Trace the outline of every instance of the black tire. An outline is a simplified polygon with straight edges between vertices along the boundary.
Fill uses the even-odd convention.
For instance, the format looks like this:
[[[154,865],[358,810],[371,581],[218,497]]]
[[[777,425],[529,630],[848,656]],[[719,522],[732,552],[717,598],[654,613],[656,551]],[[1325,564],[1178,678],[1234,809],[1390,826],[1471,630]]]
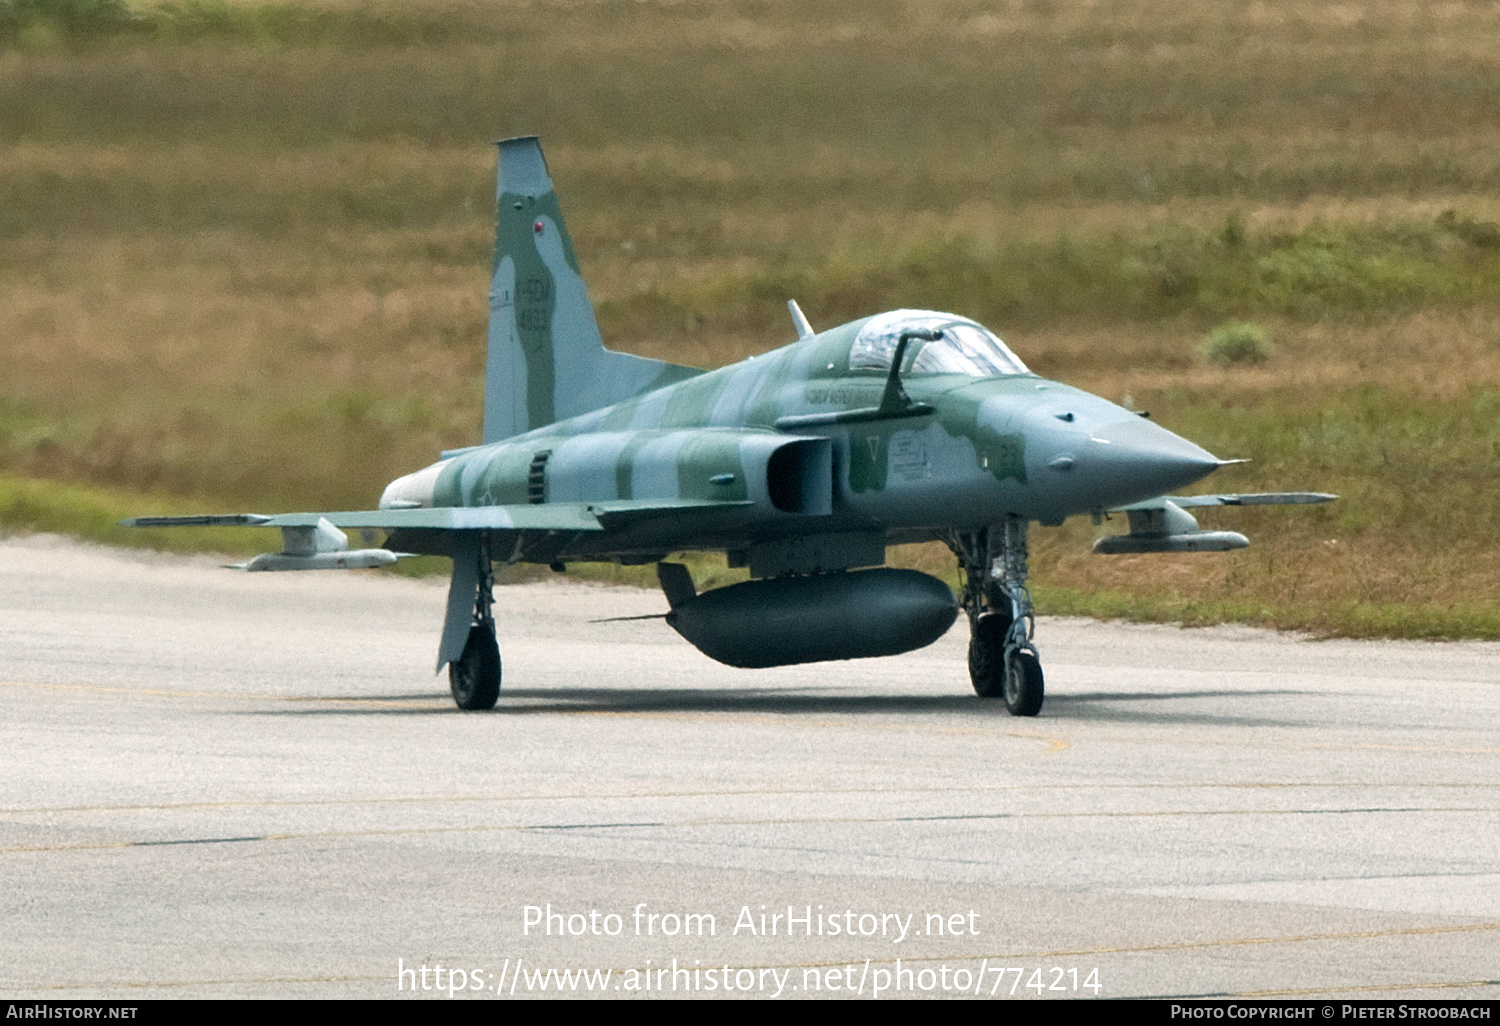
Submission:
[[[492,708],[497,702],[501,685],[501,661],[496,638],[492,627],[476,624],[472,627],[459,660],[449,663],[450,688],[457,706],[464,710],[484,710]]]
[[[1012,622],[1011,618],[1006,612],[992,611],[981,614],[972,624],[969,652],[969,667],[974,690],[981,697],[989,698],[1004,697],[1004,644]]]
[[[1040,662],[1034,654],[1026,651],[1018,651],[1012,658],[1012,672],[1005,684],[1003,696],[1008,710],[1013,716],[1037,716],[1042,706],[1044,695],[1044,677]]]

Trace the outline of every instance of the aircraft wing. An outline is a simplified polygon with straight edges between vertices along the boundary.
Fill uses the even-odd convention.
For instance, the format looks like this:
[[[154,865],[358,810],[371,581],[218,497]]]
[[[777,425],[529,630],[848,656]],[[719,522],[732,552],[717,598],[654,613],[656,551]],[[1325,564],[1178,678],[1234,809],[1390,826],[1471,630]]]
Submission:
[[[284,527],[315,527],[320,519],[340,528],[356,528],[467,530],[483,529],[503,530],[598,531],[604,529],[585,503],[552,503],[548,504],[518,504],[480,507],[446,507],[315,513],[284,514],[271,517],[265,526]]]
[[[1127,534],[1102,537],[1094,541],[1094,554],[1129,554],[1154,552],[1221,551],[1249,546],[1249,539],[1236,531],[1201,531],[1196,520],[1186,509],[1194,507],[1300,504],[1314,504],[1334,500],[1337,496],[1326,493],[1302,492],[1277,492],[1279,493],[1215,494],[1192,496],[1162,496],[1110,510],[1127,513],[1130,529]]]
[[[1276,492],[1274,493],[1214,494],[1191,496],[1163,496],[1110,510],[1110,512],[1127,512],[1141,510],[1162,509],[1167,501],[1180,508],[1208,506],[1224,506],[1296,504],[1316,504],[1334,500],[1338,496],[1327,493],[1303,492]]]
[[[400,554],[384,549],[350,550],[343,529],[382,529],[392,532],[392,541],[408,546],[428,532],[481,531],[540,532],[551,534],[609,531],[646,517],[688,516],[750,505],[746,500],[651,499],[564,503],[518,504],[475,507],[448,507],[278,514],[222,514],[136,517],[120,521],[120,525],[147,528],[241,526],[281,528],[283,535],[283,551],[267,553],[234,567],[251,570],[283,570],[369,568],[394,563]]]
[[[338,528],[457,530],[600,531],[638,518],[734,508],[750,504],[745,501],[678,499],[653,499],[566,503],[518,504],[475,507],[449,507],[276,514],[223,514],[172,516],[141,516],[120,521],[120,525],[145,528],[231,526],[257,526],[287,528],[316,528],[321,521]]]

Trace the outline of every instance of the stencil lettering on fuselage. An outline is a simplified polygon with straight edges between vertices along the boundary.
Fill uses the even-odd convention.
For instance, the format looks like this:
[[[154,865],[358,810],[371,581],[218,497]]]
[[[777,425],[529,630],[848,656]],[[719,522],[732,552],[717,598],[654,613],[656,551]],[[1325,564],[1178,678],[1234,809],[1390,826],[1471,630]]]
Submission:
[[[933,477],[932,464],[929,458],[926,442],[915,432],[901,432],[894,436],[891,445],[891,470],[901,481],[910,482],[929,480]]]
[[[878,387],[834,385],[836,386],[809,386],[804,390],[804,400],[811,404],[834,404],[848,409],[877,405],[881,398],[883,390]]]

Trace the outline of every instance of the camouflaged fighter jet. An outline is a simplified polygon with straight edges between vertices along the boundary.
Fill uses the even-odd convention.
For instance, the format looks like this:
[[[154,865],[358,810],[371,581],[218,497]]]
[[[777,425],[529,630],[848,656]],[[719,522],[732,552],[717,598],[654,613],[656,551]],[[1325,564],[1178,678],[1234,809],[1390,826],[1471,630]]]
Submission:
[[[499,143],[498,211],[481,445],[442,453],[439,461],[389,484],[375,511],[288,514],[134,518],[133,526],[260,525],[282,529],[283,549],[239,565],[250,571],[388,566],[405,552],[451,556],[453,570],[437,661],[460,709],[487,709],[498,701],[502,671],[492,612],[493,563],[597,561],[656,565],[672,627],[709,657],[737,667],[760,667],[896,654],[927,645],[946,633],[962,607],[970,623],[970,673],[979,696],[1001,697],[1013,715],[1036,715],[1044,687],[1027,584],[1027,525],[1124,511],[1130,532],[1096,541],[1098,553],[1226,550],[1249,544],[1240,533],[1199,530],[1192,506],[1320,502],[1333,496],[1308,493],[1167,497],[1226,462],[1134,412],[1033,373],[993,333],[966,317],[921,310],[895,310],[816,333],[793,300],[788,304],[799,339],[784,347],[711,372],[615,352],[604,348],[538,140],[527,136]],[[961,598],[931,575],[881,566],[890,543],[944,541],[958,558],[964,585]],[[687,550],[723,551],[751,580],[698,594],[685,566],[665,559]],[[342,528],[385,530],[386,547],[351,551]]]

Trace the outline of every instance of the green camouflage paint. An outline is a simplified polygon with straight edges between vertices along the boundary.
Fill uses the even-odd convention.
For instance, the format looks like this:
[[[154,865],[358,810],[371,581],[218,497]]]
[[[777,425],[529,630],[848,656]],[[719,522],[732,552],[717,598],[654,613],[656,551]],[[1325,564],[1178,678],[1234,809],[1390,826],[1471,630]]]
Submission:
[[[886,487],[890,428],[888,424],[873,430],[866,428],[851,432],[848,445],[849,461],[849,488],[856,494],[868,491],[879,491]]]
[[[544,425],[554,421],[555,366],[553,349],[552,324],[556,298],[555,282],[535,246],[536,225],[544,218],[552,222],[560,233],[565,261],[576,273],[577,263],[554,192],[535,197],[506,193],[500,196],[498,206],[495,269],[505,256],[511,259],[515,275],[514,296],[515,322],[526,364],[528,417],[531,424]]]
[[[717,401],[728,385],[731,376],[724,373],[709,373],[679,384],[671,390],[661,421],[661,426],[669,428],[690,428],[703,426]]]
[[[739,456],[739,432],[706,430],[697,432],[684,445],[678,456],[678,496],[688,499],[743,500],[747,498],[746,475]]]
[[[983,402],[996,394],[997,382],[993,379],[981,383],[984,387],[975,388],[976,382],[962,378],[958,388],[932,389],[935,394],[923,399],[935,406],[937,422],[951,437],[967,439],[973,446],[977,465],[1000,483],[1009,478],[1024,486],[1028,482],[1025,461],[1026,438],[1022,432],[1001,432],[986,424],[980,416],[980,408]]]
[[[617,461],[615,471],[616,497],[622,499],[634,498],[632,481],[635,457],[640,448],[656,436],[656,432],[642,431],[635,434],[622,449]]]

